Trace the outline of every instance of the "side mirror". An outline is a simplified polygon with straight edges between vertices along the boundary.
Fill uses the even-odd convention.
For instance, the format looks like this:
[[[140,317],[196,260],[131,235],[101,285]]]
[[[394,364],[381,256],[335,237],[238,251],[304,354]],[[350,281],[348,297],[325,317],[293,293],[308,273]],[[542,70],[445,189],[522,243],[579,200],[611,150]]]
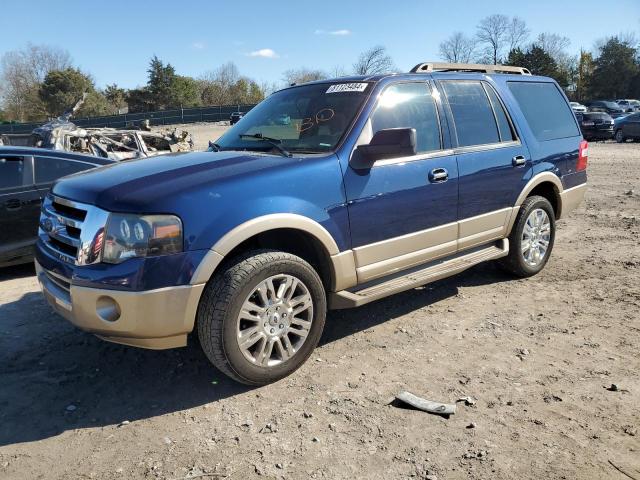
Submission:
[[[412,128],[392,128],[377,131],[368,145],[361,145],[357,147],[351,161],[351,165],[357,169],[370,168],[377,160],[388,159],[411,156],[416,154],[416,130]]]

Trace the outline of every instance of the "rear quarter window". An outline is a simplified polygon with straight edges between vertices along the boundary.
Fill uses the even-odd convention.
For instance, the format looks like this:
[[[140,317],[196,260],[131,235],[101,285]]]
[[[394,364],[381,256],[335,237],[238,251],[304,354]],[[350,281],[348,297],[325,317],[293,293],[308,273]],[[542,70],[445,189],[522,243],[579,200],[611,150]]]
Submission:
[[[516,82],[510,81],[508,86],[519,105],[530,127],[538,141],[545,141],[576,136],[580,135],[572,112],[564,97],[554,83],[536,82]]]

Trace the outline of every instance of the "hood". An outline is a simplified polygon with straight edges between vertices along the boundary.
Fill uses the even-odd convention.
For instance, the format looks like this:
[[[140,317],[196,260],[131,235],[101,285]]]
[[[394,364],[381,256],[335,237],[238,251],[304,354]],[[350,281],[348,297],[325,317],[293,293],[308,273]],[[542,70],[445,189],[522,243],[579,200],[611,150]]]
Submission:
[[[146,213],[154,211],[154,206],[165,203],[166,199],[226,181],[236,177],[250,175],[268,169],[282,168],[301,161],[301,158],[289,158],[252,152],[198,152],[194,153],[167,155],[126,161],[76,174],[59,180],[52,188],[52,192],[56,195],[80,202],[95,205],[108,211]]]

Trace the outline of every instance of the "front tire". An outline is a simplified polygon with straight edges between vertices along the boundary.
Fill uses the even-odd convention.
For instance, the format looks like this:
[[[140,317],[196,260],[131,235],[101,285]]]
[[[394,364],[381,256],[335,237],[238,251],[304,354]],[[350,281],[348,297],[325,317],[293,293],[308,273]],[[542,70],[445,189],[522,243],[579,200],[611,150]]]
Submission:
[[[546,264],[553,248],[555,237],[555,214],[552,206],[546,198],[539,196],[531,196],[525,200],[519,210],[517,218],[509,237],[510,252],[508,256],[503,259],[501,263],[504,268],[515,275],[523,278],[532,276],[540,272]]]
[[[236,381],[251,385],[262,385],[274,382],[289,375],[301,366],[309,357],[320,339],[324,326],[326,314],[326,296],[322,282],[316,271],[302,258],[284,252],[258,250],[250,252],[231,261],[224,270],[214,276],[206,287],[200,302],[197,317],[198,336],[204,352],[215,367]]]

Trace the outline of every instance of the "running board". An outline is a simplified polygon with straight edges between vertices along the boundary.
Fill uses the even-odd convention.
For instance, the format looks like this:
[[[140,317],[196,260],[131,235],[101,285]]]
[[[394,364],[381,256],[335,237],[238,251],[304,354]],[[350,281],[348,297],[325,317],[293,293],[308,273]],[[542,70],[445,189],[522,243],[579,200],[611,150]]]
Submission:
[[[417,287],[454,275],[482,262],[507,256],[509,252],[509,242],[507,238],[502,240],[490,246],[473,252],[436,263],[400,276],[396,276],[392,279],[353,291],[345,290],[332,293],[329,299],[329,309],[341,309],[357,307],[391,295]]]

